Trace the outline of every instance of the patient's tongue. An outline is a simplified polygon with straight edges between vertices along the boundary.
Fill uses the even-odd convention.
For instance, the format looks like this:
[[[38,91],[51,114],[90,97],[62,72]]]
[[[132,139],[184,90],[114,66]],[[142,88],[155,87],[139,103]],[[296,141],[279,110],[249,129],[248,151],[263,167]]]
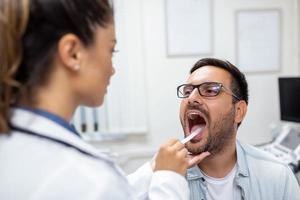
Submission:
[[[191,132],[191,133],[197,130],[197,128],[199,132],[198,135],[200,133],[202,128],[204,127],[200,125],[194,125],[193,127],[192,125]]]

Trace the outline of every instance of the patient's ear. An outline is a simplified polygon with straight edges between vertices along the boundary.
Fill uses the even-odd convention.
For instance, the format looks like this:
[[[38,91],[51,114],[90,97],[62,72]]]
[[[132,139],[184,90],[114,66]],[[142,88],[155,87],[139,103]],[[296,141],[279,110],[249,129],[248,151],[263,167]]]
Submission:
[[[235,105],[235,121],[236,123],[240,123],[244,118],[246,114],[247,110],[247,106],[246,102],[242,100],[242,101],[237,102]]]

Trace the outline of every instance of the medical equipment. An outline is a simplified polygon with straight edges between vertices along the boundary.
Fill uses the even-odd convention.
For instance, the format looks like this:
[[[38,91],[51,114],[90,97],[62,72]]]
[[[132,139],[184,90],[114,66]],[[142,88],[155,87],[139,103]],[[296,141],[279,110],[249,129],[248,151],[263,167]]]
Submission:
[[[279,78],[279,90],[280,110],[280,119],[284,121],[295,122],[299,123],[300,121],[300,104],[299,106],[300,100],[300,77],[286,77],[284,78]]]
[[[265,151],[272,154],[283,162],[289,165],[294,172],[297,173],[300,169],[299,160],[300,162],[300,129],[289,125],[285,125],[287,126],[284,126],[282,131],[278,137],[271,143],[261,146],[260,148]]]
[[[300,77],[286,77],[278,79],[279,87],[280,113],[281,120],[289,122],[296,122],[295,125],[285,124],[282,128],[278,135],[274,140],[275,141],[260,147],[264,150],[274,155],[279,159],[290,166],[295,173],[300,171],[300,128],[299,124],[300,120],[300,104],[299,106],[300,98]]]

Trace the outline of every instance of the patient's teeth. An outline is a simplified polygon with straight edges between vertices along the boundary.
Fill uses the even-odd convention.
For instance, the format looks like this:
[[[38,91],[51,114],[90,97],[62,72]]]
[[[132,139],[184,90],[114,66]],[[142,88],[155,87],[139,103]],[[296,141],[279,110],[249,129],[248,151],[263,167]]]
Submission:
[[[199,115],[196,113],[190,113],[189,112],[188,117],[193,120],[194,119],[198,117]]]

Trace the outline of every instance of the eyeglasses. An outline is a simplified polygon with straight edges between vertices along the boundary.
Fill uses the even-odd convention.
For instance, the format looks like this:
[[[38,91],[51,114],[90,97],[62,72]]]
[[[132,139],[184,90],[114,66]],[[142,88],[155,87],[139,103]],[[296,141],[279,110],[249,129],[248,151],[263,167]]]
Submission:
[[[222,85],[222,83],[214,82],[204,82],[204,83],[197,85],[187,84],[183,84],[177,87],[177,96],[180,98],[188,98],[195,88],[197,88],[198,91],[201,96],[206,97],[214,97],[220,94],[222,87],[224,91],[231,95],[238,100],[242,100],[240,98],[231,91]]]

